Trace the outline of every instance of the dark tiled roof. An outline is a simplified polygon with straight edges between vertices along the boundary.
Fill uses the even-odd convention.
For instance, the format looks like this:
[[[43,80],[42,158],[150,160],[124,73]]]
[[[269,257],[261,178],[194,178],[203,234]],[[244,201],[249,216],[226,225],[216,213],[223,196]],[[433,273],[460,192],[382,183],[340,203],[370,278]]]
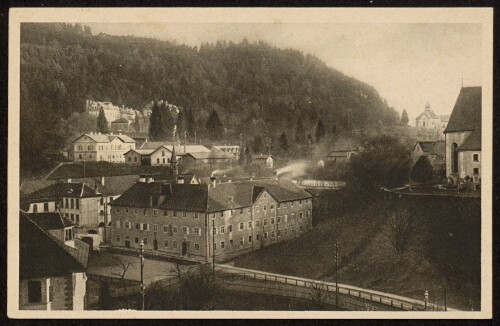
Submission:
[[[210,212],[251,206],[253,202],[264,189],[268,191],[276,200],[280,202],[310,198],[311,194],[307,192],[290,181],[286,180],[258,180],[254,181],[249,181],[235,182],[216,184],[216,188],[209,187],[208,211]]]
[[[94,177],[109,176],[137,175],[144,174],[166,174],[165,166],[137,166],[126,164],[103,162],[88,162],[84,163],[80,162],[72,162],[74,163],[63,164],[55,169],[48,177],[48,179],[57,180],[72,178]]]
[[[466,87],[461,89],[446,128],[444,131],[446,133],[479,130],[481,129],[481,116],[482,110],[481,87]]]
[[[20,212],[19,223],[19,241],[20,245],[19,252],[19,258],[20,278],[24,279],[41,277],[60,276],[76,272],[85,272],[87,266],[89,249],[88,245],[75,238],[75,248],[69,247],[60,241],[33,221],[30,214]]]
[[[463,151],[481,150],[481,131],[479,130],[480,131],[475,131],[471,133],[467,139],[462,144],[458,149],[458,150]]]
[[[77,183],[59,182],[34,192],[28,195],[24,199],[32,202],[39,200],[55,200],[59,199],[63,197],[84,198],[91,197],[96,197],[101,196],[94,189],[85,184],[81,182]]]
[[[155,182],[148,183],[142,182],[137,182],[121,196],[110,205],[115,206],[140,207],[151,207],[150,200],[151,196],[163,197],[163,201],[159,207],[161,209],[184,210],[195,211],[205,211],[207,206],[207,185],[175,184],[170,184]]]
[[[425,152],[429,154],[437,155],[443,157],[445,157],[445,141],[443,140],[440,140],[436,141],[418,141],[416,145],[420,145],[421,149]]]
[[[28,180],[24,181],[20,184],[20,188],[21,196],[25,196],[39,190],[54,184],[58,182],[54,180],[36,179],[38,180]]]
[[[75,224],[70,220],[61,214],[57,212],[51,212],[49,213],[31,213],[29,216],[33,222],[35,222],[37,225],[46,230],[54,230],[63,229],[66,227],[74,226]]]
[[[72,180],[75,182],[82,182],[89,186],[90,188],[95,189],[100,193],[105,196],[109,196],[120,195],[123,193],[139,180],[139,175],[125,175],[123,176],[110,176],[104,177],[104,185],[101,184],[101,178],[79,178]]]
[[[160,196],[163,200],[158,209],[164,209],[209,212],[213,212],[251,206],[254,195],[254,188],[265,189],[278,201],[286,201],[297,200],[312,197],[309,193],[299,187],[292,182],[287,180],[260,180],[256,181],[233,182],[216,184],[215,188],[205,184],[167,184],[156,182],[148,183],[138,182],[110,205],[115,206],[138,207],[150,207],[150,196]]]

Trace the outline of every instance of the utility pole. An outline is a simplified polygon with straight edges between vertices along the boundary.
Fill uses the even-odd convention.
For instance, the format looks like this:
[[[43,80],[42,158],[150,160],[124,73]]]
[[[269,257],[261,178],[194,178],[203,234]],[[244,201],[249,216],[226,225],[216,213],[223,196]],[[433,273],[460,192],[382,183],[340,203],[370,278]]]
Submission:
[[[215,217],[214,215],[213,224],[212,234],[213,250],[213,263],[212,270],[214,276],[215,274]]]
[[[141,266],[140,270],[141,274],[141,288],[142,306],[142,310],[145,310],[145,306],[144,279],[143,271],[144,267],[144,244],[143,240],[141,240],[140,245],[140,252]]]
[[[337,310],[338,308],[338,242],[335,242],[335,306]]]

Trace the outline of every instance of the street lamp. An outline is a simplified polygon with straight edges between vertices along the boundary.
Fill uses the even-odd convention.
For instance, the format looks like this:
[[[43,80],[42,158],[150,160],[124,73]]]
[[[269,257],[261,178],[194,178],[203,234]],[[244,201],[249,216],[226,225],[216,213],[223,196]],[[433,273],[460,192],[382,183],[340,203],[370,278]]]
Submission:
[[[425,310],[426,311],[427,311],[427,307],[429,296],[429,292],[426,290],[424,294]]]
[[[140,270],[141,282],[141,290],[142,306],[142,310],[145,310],[144,290],[144,277],[143,273],[144,267],[144,244],[143,240],[141,240],[140,245],[140,256],[141,262],[140,266],[141,266]]]

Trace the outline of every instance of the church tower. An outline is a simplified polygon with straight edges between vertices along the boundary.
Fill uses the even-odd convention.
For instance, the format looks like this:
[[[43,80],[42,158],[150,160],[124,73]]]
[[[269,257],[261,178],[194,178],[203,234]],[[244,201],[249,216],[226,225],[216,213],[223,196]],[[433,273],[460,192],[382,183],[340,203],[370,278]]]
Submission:
[[[425,111],[430,111],[430,105],[428,101],[427,100],[425,107]]]

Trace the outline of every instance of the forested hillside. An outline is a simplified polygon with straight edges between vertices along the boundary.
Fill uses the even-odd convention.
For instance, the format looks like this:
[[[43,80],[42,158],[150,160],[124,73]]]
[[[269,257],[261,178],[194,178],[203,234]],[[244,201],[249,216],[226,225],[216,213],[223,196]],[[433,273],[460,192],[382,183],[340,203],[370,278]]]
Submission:
[[[388,106],[373,87],[349,77],[327,66],[314,56],[290,49],[280,49],[261,42],[252,44],[245,40],[238,44],[223,41],[194,47],[146,38],[94,35],[87,26],[63,24],[23,24],[21,30],[21,164],[32,164],[39,158],[40,152],[48,146],[59,147],[67,143],[67,132],[76,116],[84,111],[85,99],[108,100],[116,104],[139,109],[157,98],[191,110],[198,135],[203,135],[207,120],[212,111],[217,111],[224,129],[225,139],[237,139],[240,134],[248,140],[257,135],[270,135],[277,138],[284,132],[289,139],[303,139],[296,136],[297,130],[313,135],[320,118],[326,133],[353,128],[395,124],[399,120],[396,111]]]

